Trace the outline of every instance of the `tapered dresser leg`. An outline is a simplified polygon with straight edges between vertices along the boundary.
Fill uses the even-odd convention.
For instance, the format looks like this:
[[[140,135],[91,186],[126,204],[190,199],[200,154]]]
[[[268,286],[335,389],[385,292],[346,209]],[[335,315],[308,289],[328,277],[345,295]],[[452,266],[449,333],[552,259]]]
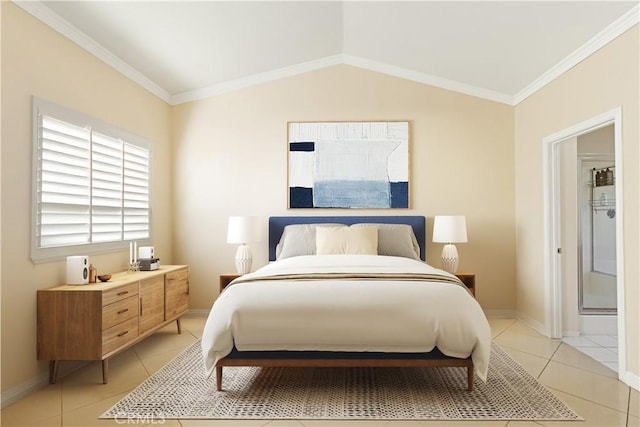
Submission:
[[[178,334],[181,334],[181,320],[179,317],[177,320],[176,318],[177,328]]]
[[[55,384],[57,380],[58,369],[59,365],[59,361],[57,360],[51,360],[49,364],[49,383],[51,384]]]
[[[108,369],[109,371],[108,363],[108,359],[104,359],[103,361],[102,359],[102,368],[103,380],[103,384],[107,384],[108,380]]]
[[[222,391],[222,366],[216,366],[216,387],[217,391]]]

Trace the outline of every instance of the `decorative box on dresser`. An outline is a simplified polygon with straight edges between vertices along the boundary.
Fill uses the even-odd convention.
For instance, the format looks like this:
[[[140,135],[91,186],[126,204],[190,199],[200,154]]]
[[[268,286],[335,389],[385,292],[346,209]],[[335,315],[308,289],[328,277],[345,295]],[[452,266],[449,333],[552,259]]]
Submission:
[[[103,384],[108,382],[108,359],[145,338],[171,322],[176,321],[178,333],[181,333],[180,317],[188,311],[189,299],[189,267],[185,265],[167,265],[153,271],[142,271],[133,273],[123,272],[114,274],[108,282],[85,285],[64,285],[37,291],[37,359],[50,361],[49,379],[52,384],[56,381],[59,362],[63,360],[102,360]]]

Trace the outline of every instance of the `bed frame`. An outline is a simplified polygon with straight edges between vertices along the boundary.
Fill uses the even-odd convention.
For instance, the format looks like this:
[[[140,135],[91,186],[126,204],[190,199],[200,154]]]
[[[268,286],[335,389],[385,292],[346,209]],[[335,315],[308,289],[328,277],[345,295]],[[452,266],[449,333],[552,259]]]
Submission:
[[[216,386],[218,391],[222,391],[222,372],[224,366],[290,367],[449,367],[465,367],[467,371],[467,390],[471,391],[473,387],[474,376],[473,363],[470,357],[464,359],[446,356],[436,348],[428,353],[388,353],[364,352],[278,351],[249,352],[239,351],[234,348],[232,352],[216,363]],[[421,259],[426,260],[425,247],[425,218],[421,216],[304,216],[300,217],[269,217],[269,261],[275,260],[276,246],[279,241],[285,226],[289,224],[338,223],[349,225],[357,223],[372,223],[405,224],[411,225],[421,248]]]

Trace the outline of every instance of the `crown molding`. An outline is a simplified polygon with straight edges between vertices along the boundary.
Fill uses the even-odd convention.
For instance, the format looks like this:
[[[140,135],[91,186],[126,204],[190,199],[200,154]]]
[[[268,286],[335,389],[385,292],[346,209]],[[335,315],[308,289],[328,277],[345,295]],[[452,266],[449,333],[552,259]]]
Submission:
[[[338,54],[327,57],[246,77],[241,79],[225,82],[204,88],[175,95],[171,97],[170,104],[174,105],[203,99],[224,93],[304,73],[342,64],[352,66],[441,88],[506,104],[512,105],[512,96],[434,76],[351,55]]]
[[[640,4],[634,7],[564,59],[545,72],[524,88],[514,95],[507,94],[380,62],[348,54],[338,54],[221,83],[195,90],[172,95],[139,71],[125,62],[74,26],[55,13],[40,1],[13,0],[13,3],[66,37],[142,87],[169,104],[174,105],[202,99],[267,82],[341,64],[348,65],[464,94],[514,106],[521,102],[635,25],[640,21]]]
[[[512,105],[512,96],[501,93],[387,64],[351,55],[341,54],[330,56],[237,79],[190,91],[172,95],[136,69],[123,61],[87,35],[55,13],[40,1],[28,1],[14,0],[13,2],[30,14],[77,44],[113,68],[172,106],[217,95],[268,82],[309,72],[336,65],[344,64],[454,91],[506,104]]]
[[[213,96],[260,84],[317,70],[340,64],[342,63],[342,55],[338,54],[285,67],[217,84],[204,88],[177,94],[172,96],[169,103],[173,105],[199,100]]]
[[[585,59],[628,30],[640,21],[640,5],[637,5],[601,31],[588,41],[555,65],[545,72],[532,82],[513,96],[513,105],[517,105]]]
[[[40,1],[22,1],[14,0],[13,3],[61,34],[77,44],[84,49],[142,87],[166,102],[169,103],[171,97],[169,93],[136,69],[125,62],[74,26],[55,13]]]
[[[343,59],[344,64],[373,71],[408,80],[441,88],[460,93],[493,101],[505,104],[512,105],[513,99],[511,95],[506,94],[459,82],[428,74],[419,72],[356,56],[344,54]]]

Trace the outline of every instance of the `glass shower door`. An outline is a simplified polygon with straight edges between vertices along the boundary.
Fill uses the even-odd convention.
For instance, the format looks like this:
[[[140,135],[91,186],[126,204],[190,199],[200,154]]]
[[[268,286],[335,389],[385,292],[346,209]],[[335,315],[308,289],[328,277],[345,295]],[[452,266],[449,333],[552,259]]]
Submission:
[[[583,175],[586,179],[584,185],[587,204],[583,205],[580,215],[582,220],[582,267],[579,294],[579,309],[581,314],[615,314],[617,302],[616,287],[616,214],[615,191],[615,166],[610,162],[592,161],[582,163]]]

